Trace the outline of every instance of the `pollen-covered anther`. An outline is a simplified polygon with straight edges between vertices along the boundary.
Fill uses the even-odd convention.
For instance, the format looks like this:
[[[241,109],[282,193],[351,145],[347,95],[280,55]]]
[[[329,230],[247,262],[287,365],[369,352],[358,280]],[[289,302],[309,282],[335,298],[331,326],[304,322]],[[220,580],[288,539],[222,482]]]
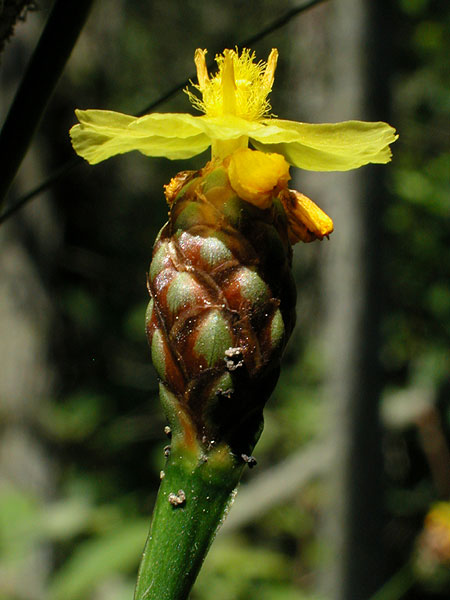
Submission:
[[[333,222],[331,218],[310,199],[306,196],[295,190],[285,190],[279,195],[284,207],[288,221],[288,231],[289,241],[293,244],[302,241],[306,243],[311,242],[317,239],[321,240],[325,237],[328,237],[333,231]]]
[[[194,57],[194,62],[196,66],[197,74],[198,81],[200,89],[204,89],[209,82],[209,77],[206,64],[206,58],[207,50],[198,48],[195,52]]]

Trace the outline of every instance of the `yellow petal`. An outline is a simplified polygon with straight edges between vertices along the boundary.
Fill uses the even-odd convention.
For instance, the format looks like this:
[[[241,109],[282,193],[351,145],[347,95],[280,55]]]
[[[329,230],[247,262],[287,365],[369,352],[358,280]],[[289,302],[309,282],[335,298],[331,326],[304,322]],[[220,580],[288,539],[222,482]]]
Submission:
[[[395,133],[395,129],[386,123],[380,122],[372,122],[350,121],[333,124],[311,124],[273,119],[268,119],[261,122],[261,130],[253,131],[250,135],[251,141],[257,149],[268,152],[275,152],[281,154],[294,166],[309,170],[320,171],[344,171],[360,167],[369,163],[386,163],[390,161],[392,155],[389,147],[398,137]]]
[[[273,195],[286,186],[287,182],[290,178],[288,164],[283,157],[277,154],[269,154],[251,150],[247,148],[243,148],[234,152],[228,159],[228,174],[231,186],[238,196],[262,209],[268,208],[271,204]]]
[[[310,242],[317,239],[321,240],[333,232],[333,223],[330,217],[323,211],[310,199],[306,196],[295,190],[285,190],[279,195],[284,207],[288,221],[288,230],[289,240],[293,245],[299,241]]]
[[[226,140],[237,139],[243,136],[248,136],[262,128],[257,122],[253,122],[233,115],[225,115],[214,117],[202,116],[193,118],[197,120],[196,125],[211,139]]]
[[[162,114],[156,113],[138,118],[111,111],[91,110],[81,111],[77,109],[76,114],[80,122],[71,129],[70,133],[75,151],[93,165],[114,155],[136,150],[148,156],[162,156],[172,159],[179,159],[188,158],[204,151],[211,143],[209,139],[198,125],[198,118],[185,114],[176,114],[172,113]]]

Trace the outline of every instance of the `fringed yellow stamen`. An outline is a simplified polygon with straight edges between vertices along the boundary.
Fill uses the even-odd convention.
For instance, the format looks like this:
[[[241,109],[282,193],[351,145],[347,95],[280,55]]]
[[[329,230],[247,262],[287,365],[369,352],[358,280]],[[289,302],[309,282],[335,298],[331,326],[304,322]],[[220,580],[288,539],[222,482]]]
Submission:
[[[280,195],[288,220],[288,233],[290,242],[294,244],[300,241],[308,243],[317,239],[321,240],[331,234],[333,230],[333,223],[331,218],[314,203],[311,199],[297,191],[293,190],[285,190]]]
[[[244,147],[234,152],[227,161],[228,174],[231,187],[243,199],[262,209],[269,208],[273,198],[281,189],[285,189],[290,178],[289,165],[282,155],[254,151]]]
[[[271,107],[267,97],[272,88],[278,55],[277,50],[273,49],[270,54],[267,64],[263,61],[255,62],[255,54],[244,48],[240,55],[237,50],[225,50],[223,54],[215,56],[218,67],[217,73],[210,77],[206,67],[205,50],[197,49],[195,55],[195,61],[197,72],[198,84],[191,84],[202,94],[200,98],[188,90],[186,91],[193,106],[210,117],[236,116],[251,121],[257,121],[269,116]]]
[[[205,57],[207,53],[207,49],[203,50],[198,48],[195,52],[194,57],[194,62],[196,66],[197,76],[200,90],[206,87],[209,82],[209,76],[207,70]]]
[[[264,86],[269,90],[271,90],[273,85],[275,72],[277,64],[278,58],[278,49],[272,49],[268,59],[264,75],[263,82]]]

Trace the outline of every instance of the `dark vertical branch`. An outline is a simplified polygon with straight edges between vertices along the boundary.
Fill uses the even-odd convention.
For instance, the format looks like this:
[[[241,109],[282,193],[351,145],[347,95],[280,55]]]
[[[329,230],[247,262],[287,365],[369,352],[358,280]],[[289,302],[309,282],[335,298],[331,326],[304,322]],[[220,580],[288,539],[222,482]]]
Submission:
[[[354,414],[350,434],[352,449],[349,456],[348,484],[349,492],[347,541],[349,548],[343,572],[343,584],[341,598],[347,600],[369,598],[382,585],[388,569],[383,537],[385,523],[381,424],[379,418],[379,406],[383,383],[383,374],[380,361],[381,327],[384,308],[384,294],[385,286],[383,264],[387,251],[384,241],[383,214],[388,201],[386,181],[388,167],[374,166],[362,173],[360,194],[362,225],[365,240],[362,249],[364,276],[364,303],[357,345],[359,359],[355,376],[352,407]],[[392,4],[387,0],[372,1],[364,0],[365,25],[362,51],[365,57],[362,78],[363,92],[361,100],[365,119],[389,121],[389,78],[391,26]]]
[[[335,202],[336,229],[325,269],[325,281],[328,310],[328,330],[325,336],[329,347],[330,366],[327,393],[333,415],[330,431],[335,445],[335,456],[331,479],[328,534],[333,551],[332,561],[325,577],[325,588],[335,600],[367,600],[383,583],[385,571],[383,544],[383,471],[379,414],[379,400],[382,384],[382,375],[379,361],[380,345],[380,328],[383,300],[382,263],[383,242],[382,233],[382,211],[386,193],[383,182],[387,167],[367,167],[355,173],[336,176],[329,191]],[[335,79],[331,93],[336,111],[331,120],[355,117],[370,120],[387,120],[387,64],[383,59],[386,49],[381,47],[390,37],[386,30],[389,11],[386,1],[374,3],[369,0],[343,0],[333,4],[331,47],[331,64]]]
[[[0,135],[0,207],[22,161],[47,104],[82,29],[94,0],[56,0],[43,32],[10,109]]]

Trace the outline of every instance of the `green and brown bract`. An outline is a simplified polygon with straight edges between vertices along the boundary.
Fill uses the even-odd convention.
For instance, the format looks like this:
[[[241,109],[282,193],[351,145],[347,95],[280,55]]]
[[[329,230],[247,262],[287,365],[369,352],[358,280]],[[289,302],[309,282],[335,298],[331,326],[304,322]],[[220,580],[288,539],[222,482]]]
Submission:
[[[288,240],[286,216],[281,202],[275,197],[269,209],[262,210],[239,198],[230,186],[226,168],[222,162],[209,162],[201,171],[180,173],[165,190],[171,208],[168,222],[162,229],[155,243],[148,281],[151,298],[147,312],[146,327],[154,365],[160,378],[160,393],[172,431],[173,440],[192,448],[198,444],[205,454],[224,442],[236,458],[250,454],[262,428],[262,410],[278,379],[280,359],[294,325],[296,292],[291,270],[292,249]]]

